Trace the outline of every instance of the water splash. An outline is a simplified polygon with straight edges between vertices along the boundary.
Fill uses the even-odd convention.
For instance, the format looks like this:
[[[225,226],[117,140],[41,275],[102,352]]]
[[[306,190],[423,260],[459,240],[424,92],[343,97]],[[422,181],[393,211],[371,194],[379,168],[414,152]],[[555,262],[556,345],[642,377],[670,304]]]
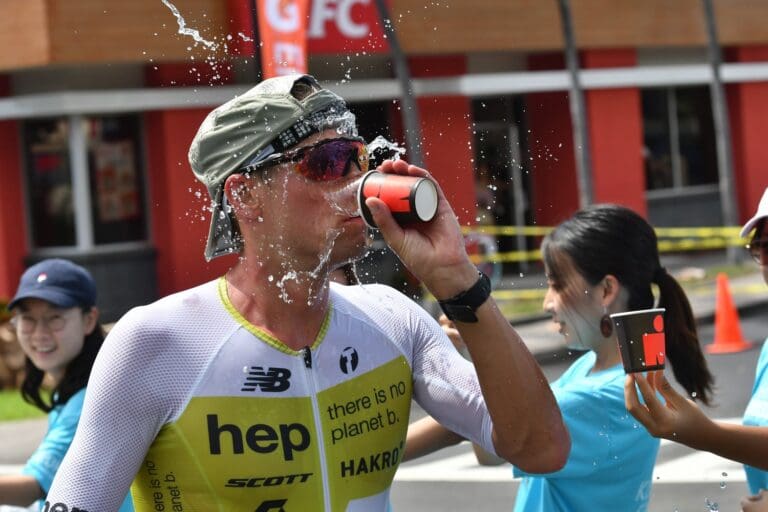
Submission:
[[[383,136],[379,135],[370,142],[367,146],[367,150],[370,157],[370,161],[371,169],[381,164],[386,159],[398,160],[406,153],[406,149],[402,146],[387,139]]]
[[[343,232],[343,228],[334,228],[328,230],[318,254],[318,259],[313,268],[307,269],[304,265],[300,265],[292,256],[292,250],[286,245],[281,237],[270,244],[270,248],[277,253],[280,263],[280,275],[274,276],[281,300],[288,304],[293,303],[296,297],[291,297],[289,282],[293,282],[301,289],[303,285],[308,285],[306,300],[308,306],[312,306],[325,297],[328,285],[326,274],[331,264],[331,258],[336,242]],[[320,191],[320,185],[313,184],[322,201],[332,208],[331,216],[353,217],[358,215],[357,203],[355,198],[357,187],[358,179],[337,182],[339,186]],[[266,176],[267,186],[272,187],[282,199],[284,205],[289,203],[289,183],[292,178],[292,173],[284,173],[280,178],[273,174]],[[279,214],[271,219],[279,223],[284,222]]]
[[[163,4],[167,6],[175,17],[179,26],[178,33],[184,35],[190,36],[198,43],[202,44],[207,48],[211,50],[215,50],[218,48],[218,44],[203,38],[200,34],[198,30],[186,27],[186,23],[176,6],[171,3],[167,0],[161,0]]]

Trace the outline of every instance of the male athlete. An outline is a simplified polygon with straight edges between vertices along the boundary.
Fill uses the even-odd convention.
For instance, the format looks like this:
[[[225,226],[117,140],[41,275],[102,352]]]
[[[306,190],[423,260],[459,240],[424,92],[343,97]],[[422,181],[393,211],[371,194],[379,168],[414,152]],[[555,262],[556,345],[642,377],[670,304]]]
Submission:
[[[205,257],[238,252],[238,262],[221,278],[132,310],[114,326],[93,369],[79,430],[47,497],[46,511],[116,511],[130,486],[136,510],[257,512],[344,511],[384,512],[389,507],[389,490],[403,452],[412,398],[446,427],[531,472],[551,472],[563,466],[570,442],[551,391],[539,367],[492,299],[488,282],[468,259],[456,217],[441,191],[436,218],[417,226],[399,227],[381,199],[365,200],[388,245],[438,300],[457,326],[471,354],[474,367],[457,353],[433,318],[401,293],[382,285],[348,286],[328,282],[332,269],[361,256],[369,239],[356,202],[355,185],[368,167],[366,146],[357,136],[354,118],[340,97],[322,87],[310,75],[268,79],[207,115],[188,152],[192,170],[208,189],[214,205]],[[401,160],[382,163],[379,171],[430,178],[428,172]]]

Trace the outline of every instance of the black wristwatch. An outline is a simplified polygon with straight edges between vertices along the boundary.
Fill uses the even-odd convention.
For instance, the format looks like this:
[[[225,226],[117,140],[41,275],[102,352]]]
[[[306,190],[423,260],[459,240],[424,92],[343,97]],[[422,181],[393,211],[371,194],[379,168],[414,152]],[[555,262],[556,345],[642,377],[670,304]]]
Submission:
[[[478,320],[475,311],[487,300],[491,293],[491,286],[490,279],[483,273],[479,272],[479,278],[474,285],[467,290],[449,299],[438,301],[438,303],[449,320],[467,323],[476,323]]]

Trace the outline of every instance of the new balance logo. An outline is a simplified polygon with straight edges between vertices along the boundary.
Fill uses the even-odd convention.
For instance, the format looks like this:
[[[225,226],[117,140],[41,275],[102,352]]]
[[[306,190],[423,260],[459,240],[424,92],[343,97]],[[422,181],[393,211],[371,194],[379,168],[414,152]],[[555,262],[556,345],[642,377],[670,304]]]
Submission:
[[[281,392],[289,389],[290,385],[289,380],[291,376],[290,370],[283,368],[276,368],[270,367],[265,370],[262,366],[252,366],[249,370],[241,391],[247,391],[252,392],[259,389],[263,392]]]

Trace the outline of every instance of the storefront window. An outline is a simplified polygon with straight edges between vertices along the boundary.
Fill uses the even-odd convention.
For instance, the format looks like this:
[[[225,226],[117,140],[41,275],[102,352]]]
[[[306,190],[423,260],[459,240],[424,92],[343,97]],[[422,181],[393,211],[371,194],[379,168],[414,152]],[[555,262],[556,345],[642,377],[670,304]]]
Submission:
[[[32,218],[31,237],[34,248],[73,247],[86,250],[97,245],[142,241],[147,239],[147,222],[144,204],[143,172],[140,141],[140,125],[138,116],[124,116],[86,117],[74,116],[66,118],[27,121],[24,126],[27,163],[28,207]]]
[[[146,238],[146,224],[144,215],[143,200],[142,174],[139,165],[141,158],[139,144],[139,126],[137,118],[129,116],[90,118],[86,121],[88,129],[87,147],[91,197],[92,222],[95,244],[102,244],[142,240]]]
[[[651,89],[642,91],[642,103],[644,127],[644,155],[647,190],[678,188],[715,183],[718,181],[714,131],[709,92],[707,86]]]
[[[32,244],[37,247],[68,246],[76,243],[74,207],[68,143],[69,137],[69,124],[63,119],[29,121],[25,126],[26,158],[28,170],[27,178],[29,206],[32,222]]]

